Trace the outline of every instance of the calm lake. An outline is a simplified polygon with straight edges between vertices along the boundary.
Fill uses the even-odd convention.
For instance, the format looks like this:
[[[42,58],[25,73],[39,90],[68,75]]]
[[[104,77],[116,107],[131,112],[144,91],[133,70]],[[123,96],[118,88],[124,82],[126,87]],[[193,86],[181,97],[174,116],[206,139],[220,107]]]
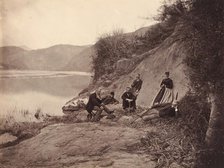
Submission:
[[[61,115],[63,114],[61,109],[64,104],[71,99],[76,96],[83,89],[87,87],[91,79],[91,74],[83,72],[63,71],[27,71],[5,70],[0,70],[0,117],[3,118],[10,116],[13,116],[17,121],[21,121],[34,120],[33,115],[38,109],[45,113],[52,115]]]

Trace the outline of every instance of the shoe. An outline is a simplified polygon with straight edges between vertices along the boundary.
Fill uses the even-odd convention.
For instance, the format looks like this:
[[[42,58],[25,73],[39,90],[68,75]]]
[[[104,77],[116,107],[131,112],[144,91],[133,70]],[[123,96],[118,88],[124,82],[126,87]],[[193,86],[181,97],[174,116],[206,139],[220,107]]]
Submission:
[[[114,113],[114,110],[110,111],[107,113],[110,114]]]
[[[110,115],[109,115],[105,118],[108,119],[112,119],[116,117],[116,116],[112,114]]]

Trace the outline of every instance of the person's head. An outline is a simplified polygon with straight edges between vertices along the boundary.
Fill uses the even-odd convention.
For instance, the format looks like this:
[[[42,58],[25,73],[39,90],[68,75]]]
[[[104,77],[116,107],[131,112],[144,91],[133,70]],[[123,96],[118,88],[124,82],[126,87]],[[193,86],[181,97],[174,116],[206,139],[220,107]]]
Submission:
[[[103,89],[99,88],[97,89],[95,90],[97,91],[95,91],[97,95],[100,95],[101,94],[101,90]]]
[[[137,74],[136,79],[140,79],[141,77],[141,75],[139,74]]]
[[[169,78],[170,73],[169,72],[165,72],[166,79],[167,78]]]
[[[126,92],[130,92],[131,90],[131,88],[130,87],[126,87]]]
[[[114,97],[115,93],[114,92],[110,92],[110,96],[113,97]]]

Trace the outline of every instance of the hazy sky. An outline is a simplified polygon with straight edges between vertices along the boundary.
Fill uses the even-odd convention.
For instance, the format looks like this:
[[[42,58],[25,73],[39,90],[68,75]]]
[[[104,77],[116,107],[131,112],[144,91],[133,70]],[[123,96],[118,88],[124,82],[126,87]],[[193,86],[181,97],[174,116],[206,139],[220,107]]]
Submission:
[[[116,29],[121,28],[126,32],[134,31],[139,28],[152,24],[155,21],[143,19],[145,17],[152,17],[156,15],[158,9],[161,4],[162,0],[0,0],[1,6],[1,23],[2,35],[0,32],[0,38],[2,38],[0,45],[7,45],[26,46],[34,49],[39,48],[43,48],[58,44],[67,44],[80,45],[93,44],[99,35]]]

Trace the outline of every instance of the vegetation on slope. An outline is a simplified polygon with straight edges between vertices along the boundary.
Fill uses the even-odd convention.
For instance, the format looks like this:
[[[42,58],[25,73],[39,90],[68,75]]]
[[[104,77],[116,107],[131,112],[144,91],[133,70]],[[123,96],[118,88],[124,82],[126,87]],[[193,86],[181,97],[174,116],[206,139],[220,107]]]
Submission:
[[[223,122],[224,118],[223,107],[224,103],[224,91],[223,86],[224,82],[223,78],[224,74],[223,64],[224,56],[223,58],[224,26],[223,20],[224,12],[224,2],[221,0],[216,0],[212,1],[208,0],[177,0],[168,8],[172,11],[178,9],[183,6],[179,16],[182,21],[184,26],[182,27],[180,35],[185,42],[186,46],[184,47],[188,50],[188,54],[183,63],[189,68],[186,74],[190,80],[190,85],[193,91],[193,95],[202,98],[197,101],[202,104],[205,103],[209,104],[206,111],[202,106],[194,112],[197,114],[192,119],[201,119],[205,118],[209,119],[209,122],[204,122],[204,126],[201,130],[202,134],[195,132],[195,135],[199,136],[204,145],[201,151],[199,150],[195,167],[206,168],[214,167],[219,168],[223,167],[224,163],[223,159],[224,155],[224,147],[223,142],[224,126]],[[177,16],[175,12],[174,13],[170,12],[166,13],[167,9],[162,12],[168,18]],[[192,125],[197,128],[197,122]]]
[[[114,73],[116,70],[115,64],[120,60],[125,58],[126,59],[132,59],[150,50],[155,48],[160,45],[163,41],[173,33],[175,26],[175,21],[173,20],[168,22],[166,21],[157,24],[150,27],[147,32],[142,35],[124,34],[122,30],[117,30],[111,33],[106,34],[101,36],[95,45],[96,52],[96,56],[93,57],[93,61],[94,79],[96,81],[102,76],[106,74],[107,75]]]

